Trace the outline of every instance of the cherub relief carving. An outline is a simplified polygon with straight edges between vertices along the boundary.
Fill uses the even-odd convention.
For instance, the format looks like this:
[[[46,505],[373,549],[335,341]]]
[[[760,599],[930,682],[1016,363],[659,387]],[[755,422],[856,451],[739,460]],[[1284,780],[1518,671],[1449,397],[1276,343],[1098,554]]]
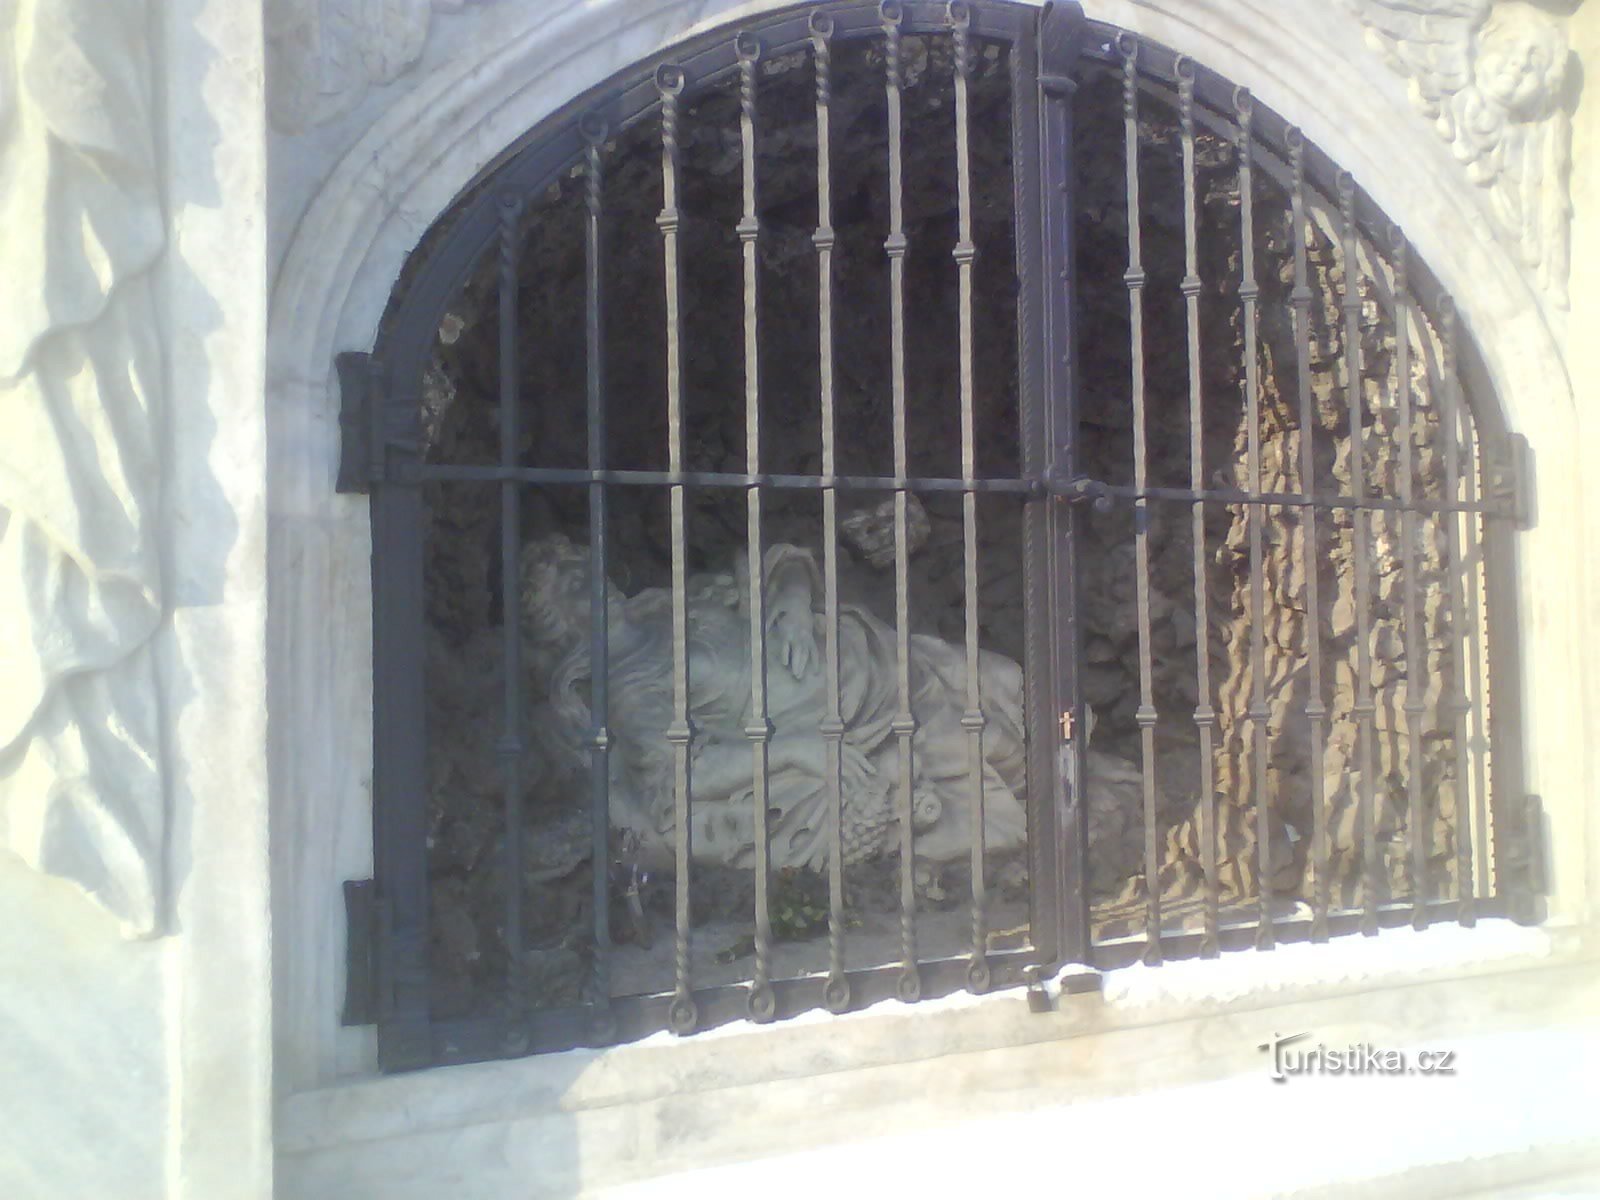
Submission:
[[[1569,250],[1570,204],[1568,193],[1571,131],[1564,92],[1571,58],[1563,27],[1552,14],[1526,3],[1485,0],[1345,0],[1366,27],[1368,40],[1392,68],[1408,77],[1413,104],[1431,120],[1473,182],[1484,189],[1497,226],[1555,304],[1565,306]]]
[[[413,65],[424,52],[434,13],[452,13],[487,0],[266,0],[266,23],[270,62],[269,110],[273,125],[284,133],[297,133],[338,118],[359,103],[370,87],[391,83]]]

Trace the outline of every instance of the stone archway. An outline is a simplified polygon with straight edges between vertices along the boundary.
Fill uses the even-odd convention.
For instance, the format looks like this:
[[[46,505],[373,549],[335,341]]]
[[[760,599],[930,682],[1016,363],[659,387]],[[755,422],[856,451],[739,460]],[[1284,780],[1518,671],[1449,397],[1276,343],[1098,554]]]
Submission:
[[[277,276],[270,336],[269,422],[274,533],[269,625],[273,654],[275,878],[280,950],[280,1028],[318,1031],[285,1048],[282,1074],[290,1085],[314,1083],[333,1071],[340,978],[338,880],[363,872],[368,823],[363,790],[371,701],[365,511],[331,492],[337,441],[332,363],[335,352],[370,344],[395,278],[418,238],[459,192],[526,130],[612,72],[694,32],[786,4],[657,1],[633,5],[620,29],[614,5],[564,4],[517,34],[432,71],[393,105],[341,160],[298,223]],[[1502,397],[1513,425],[1528,432],[1539,455],[1540,500],[1546,519],[1524,545],[1524,580],[1565,569],[1577,510],[1572,398],[1552,327],[1514,257],[1488,224],[1478,193],[1425,124],[1406,109],[1402,82],[1378,70],[1353,19],[1332,11],[1286,13],[1267,1],[1193,3],[1111,0],[1087,6],[1091,14],[1188,52],[1249,85],[1354,171],[1385,210],[1407,228],[1457,299],[1482,352],[1482,381]],[[1578,591],[1540,598],[1524,583],[1526,671],[1553,685],[1529,689],[1529,727],[1576,743],[1583,712],[1576,695],[1562,695],[1561,648],[1582,614]],[[1581,779],[1581,761],[1544,761],[1534,741],[1531,773],[1548,792]],[[330,597],[342,620],[329,626]]]

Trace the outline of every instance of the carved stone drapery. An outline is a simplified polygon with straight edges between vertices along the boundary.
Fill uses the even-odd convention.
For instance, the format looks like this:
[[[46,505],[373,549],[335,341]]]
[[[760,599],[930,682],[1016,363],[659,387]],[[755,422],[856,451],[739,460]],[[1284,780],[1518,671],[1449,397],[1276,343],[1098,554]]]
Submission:
[[[1413,103],[1445,140],[1473,183],[1484,189],[1500,235],[1509,242],[1551,302],[1565,307],[1571,213],[1568,185],[1571,135],[1565,92],[1570,54],[1562,24],[1546,10],[1511,0],[1344,0],[1366,27],[1368,40],[1392,70],[1408,78]]]
[[[153,130],[150,10],[145,0],[14,0],[0,6],[0,228],[0,283],[6,316],[0,324],[0,767],[0,844],[39,869],[77,883],[134,935],[153,933],[159,922],[165,813],[156,679],[149,640],[164,612],[156,531],[160,471],[157,435],[164,367],[151,275],[166,243]]]
[[[894,735],[896,658],[894,632],[865,606],[847,601],[840,605],[843,845],[847,864],[895,851],[894,822],[909,789],[918,858],[941,863],[967,855],[971,842],[968,746],[963,726],[966,664],[959,648],[930,635],[912,634],[909,649],[916,731],[913,776],[901,778]],[[818,732],[827,713],[822,648],[826,635],[821,572],[810,551],[780,542],[767,547],[762,568],[767,622],[767,713],[774,734],[769,747],[770,863],[775,868],[824,868],[828,857],[824,744]],[[746,730],[751,720],[749,578],[742,556],[729,574],[693,574],[688,584],[689,715],[695,731],[691,845],[698,860],[748,868],[754,863],[753,770]],[[638,855],[666,867],[674,855],[673,764],[665,731],[673,719],[671,676],[674,653],[671,596],[665,588],[648,588],[628,598],[609,582],[611,823],[635,836]],[[587,739],[593,721],[586,701],[592,672],[588,638],[590,553],[558,533],[528,544],[523,557],[525,624],[538,686],[549,698],[536,720],[552,763],[562,763],[579,783],[568,804],[581,814],[587,801]],[[986,650],[978,658],[986,726],[983,767],[985,845],[992,851],[1015,851],[1026,843],[1022,670],[1018,663]],[[470,760],[439,776],[450,788],[481,772]]]
[[[266,15],[270,70],[269,111],[273,126],[285,133],[297,133],[338,118],[360,102],[370,87],[391,83],[419,59],[425,47],[435,12],[450,13],[486,0],[267,0]]]

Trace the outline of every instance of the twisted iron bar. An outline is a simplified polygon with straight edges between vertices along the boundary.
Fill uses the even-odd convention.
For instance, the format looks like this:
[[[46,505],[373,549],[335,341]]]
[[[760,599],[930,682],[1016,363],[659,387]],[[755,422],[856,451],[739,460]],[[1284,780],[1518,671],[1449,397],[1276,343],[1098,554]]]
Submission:
[[[1427,927],[1428,847],[1431,831],[1427,802],[1422,786],[1422,722],[1427,710],[1422,674],[1422,617],[1417,579],[1418,514],[1407,506],[1401,513],[1401,546],[1404,638],[1406,669],[1404,710],[1408,736],[1407,821],[1411,854],[1412,924],[1419,931]],[[1414,495],[1415,455],[1415,421],[1411,377],[1411,301],[1408,276],[1408,242],[1401,228],[1393,226],[1389,234],[1395,308],[1396,405],[1400,454],[1398,486],[1402,504],[1410,506]]]
[[[921,982],[917,964],[914,871],[913,739],[917,728],[912,706],[910,643],[908,489],[901,487],[894,492],[894,521],[899,708],[891,726],[898,742],[900,851],[900,888],[902,969],[898,985],[899,998],[909,1003],[921,998]],[[909,476],[907,421],[905,261],[909,246],[904,224],[903,78],[901,68],[903,6],[895,0],[882,0],[879,12],[885,39],[885,89],[888,115],[889,231],[885,244],[891,272],[891,365],[895,475],[902,480]]]
[[[1360,825],[1362,832],[1362,933],[1371,937],[1378,932],[1378,854],[1373,772],[1375,707],[1372,690],[1369,513],[1359,506],[1353,511],[1354,601],[1357,650],[1357,696],[1351,711],[1358,721],[1358,764],[1360,775]],[[1346,394],[1350,429],[1352,494],[1357,501],[1364,500],[1367,491],[1364,429],[1363,356],[1361,337],[1362,302],[1359,290],[1360,270],[1355,209],[1356,193],[1354,178],[1346,171],[1339,175],[1337,185],[1342,221],[1344,273],[1342,305],[1345,321]]]
[[[1258,921],[1255,946],[1267,950],[1275,944],[1270,894],[1273,869],[1270,834],[1271,802],[1268,794],[1267,759],[1270,711],[1267,706],[1265,687],[1265,616],[1264,541],[1265,507],[1255,503],[1246,509],[1249,528],[1252,690],[1249,710],[1253,792],[1257,821],[1258,878]],[[1254,102],[1247,88],[1236,88],[1233,97],[1238,130],[1241,248],[1241,272],[1239,294],[1243,310],[1247,443],[1247,470],[1253,492],[1262,492],[1262,474],[1258,312],[1260,289],[1256,271],[1254,215]]]
[[[1320,561],[1316,506],[1307,503],[1302,509],[1301,523],[1305,566],[1306,610],[1305,626],[1308,684],[1305,711],[1310,730],[1313,831],[1309,856],[1312,917],[1310,935],[1314,942],[1328,939],[1328,885],[1330,850],[1324,779],[1327,709],[1323,699],[1323,669],[1321,645]],[[1315,492],[1315,444],[1316,414],[1313,406],[1311,368],[1311,310],[1313,295],[1310,285],[1305,181],[1305,142],[1300,128],[1292,127],[1284,134],[1291,161],[1291,212],[1294,229],[1292,304],[1295,322],[1297,385],[1300,428],[1300,490],[1309,496]]]
[[[1143,773],[1143,810],[1146,884],[1145,949],[1142,961],[1153,966],[1162,962],[1159,838],[1156,798],[1155,731],[1158,715],[1153,699],[1153,672],[1150,606],[1149,519],[1148,500],[1142,496],[1134,501],[1135,554],[1140,700],[1134,716],[1140,730]],[[1147,432],[1143,292],[1147,280],[1142,259],[1138,108],[1138,41],[1130,33],[1119,36],[1118,47],[1123,57],[1124,150],[1128,215],[1128,264],[1124,277],[1129,300],[1133,423],[1134,486],[1137,491],[1147,487]]]
[[[747,1003],[752,1020],[769,1021],[775,1016],[777,1002],[770,982],[771,960],[769,805],[770,745],[774,733],[767,702],[766,616],[764,595],[762,490],[755,486],[747,491],[747,550],[751,667],[750,721],[744,731],[752,750],[754,870],[755,898],[754,975]],[[761,227],[757,215],[757,168],[756,155],[757,67],[763,47],[755,36],[741,33],[735,40],[740,70],[740,133],[741,137],[743,212],[736,231],[741,241],[743,260],[746,471],[756,475],[761,469],[761,400],[759,346],[759,242]]]
[[[826,781],[829,809],[829,974],[824,989],[824,1003],[833,1013],[843,1012],[850,1007],[851,990],[844,964],[845,934],[842,751],[845,728],[842,715],[840,645],[838,502],[837,473],[833,301],[834,245],[831,157],[831,56],[832,18],[821,11],[813,13],[809,22],[813,52],[816,98],[818,224],[813,240],[818,258],[819,298],[819,377],[822,442],[822,467],[826,712],[820,730],[824,740]]]
[[[1191,506],[1191,517],[1196,638],[1196,707],[1193,715],[1198,736],[1201,779],[1201,854],[1206,887],[1201,952],[1205,958],[1220,955],[1214,735],[1217,723],[1210,676],[1209,592],[1206,575],[1206,503],[1197,499]],[[1179,109],[1183,172],[1185,271],[1180,287],[1185,300],[1189,394],[1191,490],[1199,492],[1205,488],[1204,455],[1204,389],[1202,373],[1199,299],[1204,285],[1199,274],[1195,120],[1195,66],[1191,59],[1180,55],[1174,67],[1179,83]]]
[[[1473,706],[1465,691],[1467,672],[1464,644],[1467,632],[1463,627],[1465,615],[1462,542],[1459,517],[1451,513],[1446,522],[1447,577],[1449,581],[1450,639],[1453,673],[1448,696],[1441,698],[1441,708],[1451,716],[1455,771],[1458,854],[1458,920],[1463,926],[1474,926],[1476,918],[1471,875],[1471,836],[1466,799],[1469,775],[1468,718]],[[1456,498],[1462,486],[1458,427],[1466,422],[1459,381],[1458,318],[1452,298],[1443,296],[1438,305],[1443,350],[1444,384],[1440,423],[1445,454],[1445,486],[1447,497]]]
[[[969,488],[963,493],[966,705],[961,721],[967,736],[969,786],[971,790],[971,959],[968,970],[969,988],[974,992],[986,992],[992,979],[987,960],[985,850],[984,741],[985,720],[980,672],[979,624],[979,583],[976,493]],[[974,406],[973,325],[973,271],[977,252],[973,240],[973,213],[970,138],[970,78],[973,68],[970,7],[961,0],[954,0],[947,6],[947,20],[953,37],[958,217],[957,242],[952,253],[958,272],[959,375],[962,469],[964,478],[975,481],[977,472]]]
[[[693,731],[689,716],[686,517],[684,487],[681,483],[670,487],[671,576],[673,645],[673,719],[665,733],[673,751],[676,867],[675,892],[675,995],[669,1006],[669,1023],[673,1031],[683,1035],[694,1030],[699,1018],[690,978],[691,746]],[[682,360],[680,337],[681,286],[678,237],[681,218],[677,205],[679,192],[679,100],[686,82],[681,68],[664,64],[657,72],[656,83],[661,96],[663,208],[657,220],[663,242],[665,298],[669,467],[675,473],[683,469]]]

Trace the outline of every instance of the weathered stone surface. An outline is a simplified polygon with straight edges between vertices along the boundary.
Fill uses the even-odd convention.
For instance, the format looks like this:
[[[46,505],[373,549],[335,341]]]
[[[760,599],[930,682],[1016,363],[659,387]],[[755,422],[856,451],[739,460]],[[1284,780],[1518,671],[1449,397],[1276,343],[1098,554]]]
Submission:
[[[0,452],[0,820],[0,844],[42,871],[69,879],[110,912],[131,936],[156,932],[164,899],[162,864],[166,819],[157,675],[147,644],[165,612],[160,514],[166,353],[153,274],[167,242],[158,157],[149,6],[141,0],[109,9],[83,0],[53,5],[26,0],[0,11],[0,53],[18,66],[0,77],[0,222],[15,233],[0,241],[0,276],[8,298],[0,331],[0,408],[7,416]]]

